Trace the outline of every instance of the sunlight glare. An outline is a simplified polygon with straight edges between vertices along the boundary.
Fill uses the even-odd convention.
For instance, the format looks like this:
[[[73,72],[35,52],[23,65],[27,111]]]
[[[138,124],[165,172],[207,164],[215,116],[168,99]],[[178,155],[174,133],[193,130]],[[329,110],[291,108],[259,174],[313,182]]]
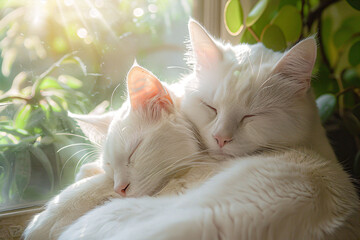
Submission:
[[[139,17],[143,16],[144,12],[145,11],[141,8],[136,8],[133,10],[133,14],[135,17]]]
[[[98,18],[100,15],[99,11],[95,8],[91,8],[89,11],[89,13],[90,17],[94,18]]]
[[[158,9],[157,5],[153,4],[150,4],[148,7],[149,12],[154,13],[155,13],[159,10]]]
[[[81,39],[82,37],[82,39],[87,37],[88,33],[86,29],[85,28],[81,28],[77,30],[77,34]]]

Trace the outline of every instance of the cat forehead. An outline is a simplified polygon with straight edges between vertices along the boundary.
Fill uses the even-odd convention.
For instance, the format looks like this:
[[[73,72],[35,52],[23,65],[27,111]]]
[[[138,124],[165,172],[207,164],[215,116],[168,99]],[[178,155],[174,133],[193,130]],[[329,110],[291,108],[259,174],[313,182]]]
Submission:
[[[222,50],[226,52],[232,51],[235,54],[226,54],[223,60],[215,71],[218,71],[218,74],[211,74],[215,79],[210,80],[212,84],[207,84],[205,79],[199,87],[202,88],[202,92],[206,95],[204,98],[211,96],[211,101],[227,106],[236,104],[241,105],[245,105],[254,95],[266,80],[274,66],[283,54],[267,49],[261,44],[249,45],[245,44],[241,44],[236,46],[230,46]]]

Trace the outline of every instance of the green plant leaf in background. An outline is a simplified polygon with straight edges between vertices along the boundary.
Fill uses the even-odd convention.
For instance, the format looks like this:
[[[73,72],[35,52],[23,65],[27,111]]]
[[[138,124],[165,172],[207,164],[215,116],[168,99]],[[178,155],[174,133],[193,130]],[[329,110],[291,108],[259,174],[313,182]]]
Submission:
[[[11,71],[12,66],[16,58],[18,51],[18,50],[14,48],[10,48],[5,51],[2,52],[3,57],[2,68],[2,74],[5,76],[9,76]]]
[[[360,1],[358,0],[347,0],[347,1],[349,4],[350,5],[355,9],[360,10]]]
[[[318,108],[320,117],[322,122],[324,123],[333,113],[335,109],[336,105],[336,101],[337,103],[335,96],[331,94],[323,94],[316,99],[316,103]]]
[[[280,10],[271,23],[277,25],[282,31],[284,35],[287,42],[292,42],[296,41],[300,37],[302,28],[302,23],[301,16],[297,8],[291,5],[284,5]]]
[[[360,122],[358,118],[352,113],[350,112],[348,112],[344,115],[343,122],[345,126],[348,130],[350,134],[355,135],[356,135],[360,134]]]
[[[349,51],[349,56],[348,54],[349,61],[352,66],[355,66],[359,64],[360,62],[360,41],[358,41],[352,45]]]
[[[53,89],[62,89],[62,88],[55,78],[51,77],[47,77],[42,80],[40,86],[39,84],[39,88],[40,90]]]
[[[256,22],[261,16],[264,12],[268,4],[268,0],[259,0],[250,12],[247,17],[245,21],[245,25],[248,27],[249,27],[256,23]]]
[[[326,57],[327,57],[331,66],[335,64],[338,57],[338,52],[333,41],[332,37],[333,33],[332,29],[334,24],[334,19],[330,17],[326,17],[322,19],[322,28],[320,33],[318,33],[322,35],[322,43],[324,48]]]
[[[242,8],[239,0],[229,0],[226,4],[225,6],[224,15],[225,26],[230,35],[237,36],[242,30],[244,26],[243,25],[243,17]]]
[[[30,156],[29,152],[25,149],[20,149],[15,155],[15,161],[14,165],[15,169],[14,173],[15,177],[15,181],[17,190],[20,196],[22,196],[28,185],[30,181],[31,173],[31,163]]]
[[[285,37],[282,31],[278,26],[274,25],[267,25],[269,26],[265,27],[261,35],[261,40],[266,47],[274,50],[275,51],[280,51],[285,49],[287,47]]]
[[[17,114],[15,121],[15,127],[17,128],[24,129],[26,126],[32,110],[32,106],[30,104],[26,104],[25,106],[21,108],[19,112]]]
[[[72,76],[68,75],[60,75],[58,78],[59,82],[63,83],[64,84],[65,84],[71,88],[76,89],[81,88],[83,84],[81,83],[83,82],[78,79]]]
[[[53,191],[55,178],[52,166],[50,161],[46,155],[39,146],[30,146],[29,151],[34,155],[35,159],[39,161],[44,168],[47,174],[50,181],[51,189],[52,192],[52,189]]]
[[[360,77],[356,71],[355,69],[346,69],[343,74],[342,78],[344,83],[344,87],[352,87],[350,86],[360,87]]]
[[[3,153],[4,152],[0,151],[0,193],[0,203],[3,203],[7,201],[8,195],[8,189],[10,178],[10,168],[11,168],[9,160],[6,157]]]
[[[360,31],[360,15],[358,16],[354,15],[356,16],[351,16],[345,19],[337,29],[333,35],[333,39],[334,45],[338,48],[342,47],[345,44],[353,37],[355,33]]]

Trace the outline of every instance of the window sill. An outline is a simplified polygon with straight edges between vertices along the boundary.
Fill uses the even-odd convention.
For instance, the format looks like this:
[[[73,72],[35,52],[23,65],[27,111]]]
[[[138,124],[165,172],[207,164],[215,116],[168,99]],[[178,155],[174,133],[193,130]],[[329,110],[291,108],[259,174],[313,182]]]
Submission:
[[[16,240],[21,239],[22,234],[24,230],[33,216],[38,213],[42,211],[45,207],[37,205],[39,206],[28,207],[28,208],[7,211],[0,213],[0,240]]]

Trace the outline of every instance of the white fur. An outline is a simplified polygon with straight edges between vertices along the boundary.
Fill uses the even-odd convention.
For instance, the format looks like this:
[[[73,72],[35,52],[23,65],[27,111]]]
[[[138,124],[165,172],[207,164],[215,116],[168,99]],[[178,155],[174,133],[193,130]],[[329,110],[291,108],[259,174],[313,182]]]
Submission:
[[[90,210],[97,206],[102,204],[111,198],[118,197],[120,196],[113,191],[113,180],[105,174],[98,174],[96,176],[84,179],[75,183],[64,190],[58,195],[48,202],[44,211],[34,217],[25,230],[24,234],[24,238],[30,240],[53,239],[57,239],[59,235],[67,226]]]
[[[219,168],[214,159],[208,159],[205,163],[199,153],[198,141],[193,132],[192,126],[184,117],[174,103],[166,109],[157,102],[147,102],[144,109],[133,109],[127,100],[121,109],[101,116],[74,116],[79,120],[83,130],[90,139],[97,139],[98,143],[103,144],[100,160],[103,167],[99,167],[99,162],[85,164],[77,175],[77,179],[86,178],[68,187],[52,200],[47,205],[43,212],[34,217],[24,233],[24,239],[56,239],[64,228],[91,209],[111,198],[121,198],[114,190],[124,182],[130,184],[126,192],[126,197],[138,197],[146,195],[163,195],[180,194],[204,181],[214,174]]]
[[[154,119],[135,111],[130,111],[126,118],[112,119],[104,153],[104,166],[112,166],[105,169],[117,182],[131,182],[128,195],[139,198],[116,199],[87,213],[70,226],[58,239],[240,239],[360,239],[359,203],[353,186],[348,176],[337,162],[321,126],[312,94],[309,88],[310,77],[316,54],[314,39],[306,39],[284,54],[271,52],[259,44],[253,46],[245,45],[233,46],[221,44],[215,41],[195,22],[190,22],[190,30],[195,56],[195,73],[185,81],[186,94],[181,108],[199,129],[202,138],[213,156],[219,159],[231,157],[230,161],[220,163],[225,169],[209,179],[219,168],[217,164],[209,165],[205,168],[190,168],[200,162],[213,164],[213,159],[204,153],[199,156],[196,139],[187,121],[176,111],[159,111]],[[233,140],[220,149],[214,141],[213,134],[232,134]],[[184,193],[178,196],[140,197],[146,195],[174,193],[173,189],[183,188],[195,187],[190,191],[174,191]],[[135,152],[132,166],[126,166],[127,159],[140,140],[141,144]],[[205,105],[201,101],[216,108],[217,114]],[[243,115],[256,115],[241,121]],[[204,180],[204,185],[197,186]]]
[[[242,44],[234,46],[216,41],[199,25],[195,21],[190,21],[189,26],[192,52],[189,60],[194,66],[194,73],[184,80],[185,94],[182,104],[182,108],[187,117],[194,123],[199,130],[204,142],[213,156],[219,159],[247,155],[259,150],[268,149],[280,149],[297,146],[305,146],[312,149],[326,157],[335,160],[336,158],[327,140],[319,118],[313,94],[309,88],[312,69],[316,59],[316,43],[312,37],[302,41],[285,53],[275,52],[266,48],[260,43],[254,45]],[[230,136],[234,139],[221,148],[217,145],[214,135]],[[203,102],[217,109],[217,115],[208,107]],[[257,115],[250,118],[242,119],[245,115]],[[199,58],[198,52],[202,53]],[[208,67],[210,61],[212,65]]]
[[[274,239],[278,240],[299,239],[360,239],[359,226],[358,201],[353,186],[339,164],[325,159],[316,153],[303,149],[299,149],[235,159],[226,170],[218,174],[196,189],[177,197],[122,199],[115,200],[86,214],[66,230],[59,239],[67,240],[76,239],[183,239],[224,239],[231,240],[236,239],[253,240]]]

